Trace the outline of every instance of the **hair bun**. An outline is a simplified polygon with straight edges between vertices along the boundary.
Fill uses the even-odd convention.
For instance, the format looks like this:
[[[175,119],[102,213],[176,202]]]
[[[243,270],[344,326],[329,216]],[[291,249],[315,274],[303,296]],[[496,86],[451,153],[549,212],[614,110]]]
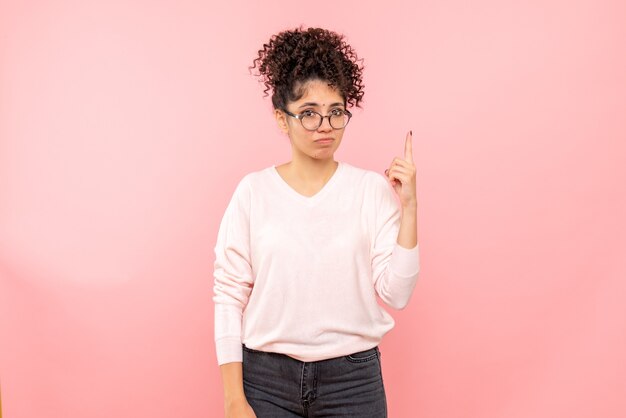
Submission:
[[[340,91],[348,106],[359,106],[364,94],[364,87],[362,82],[363,60],[358,58],[353,48],[345,42],[344,35],[320,28],[309,28],[304,31],[301,26],[292,30],[283,31],[271,36],[270,41],[263,45],[249,70],[257,68],[260,81],[265,84],[264,97],[272,90],[272,102],[275,108],[283,108],[290,102],[297,100],[302,96],[303,92],[300,88],[304,82],[313,79],[325,80]]]

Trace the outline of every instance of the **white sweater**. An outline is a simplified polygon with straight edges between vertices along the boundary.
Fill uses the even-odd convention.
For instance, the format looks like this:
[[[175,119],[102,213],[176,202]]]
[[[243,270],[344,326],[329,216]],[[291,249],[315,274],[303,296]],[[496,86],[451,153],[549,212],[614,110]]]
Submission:
[[[400,222],[400,209],[393,190],[384,175],[339,161],[335,173],[320,191],[312,197],[301,195],[288,185],[273,166],[246,175],[239,182],[221,221],[216,244],[214,269],[215,339],[218,364],[242,361],[242,343],[253,349],[282,353],[302,361],[316,361],[373,348],[394,325],[393,317],[377,302],[376,295],[392,308],[401,309],[406,306],[415,286],[419,270],[419,245],[409,250],[396,243]]]

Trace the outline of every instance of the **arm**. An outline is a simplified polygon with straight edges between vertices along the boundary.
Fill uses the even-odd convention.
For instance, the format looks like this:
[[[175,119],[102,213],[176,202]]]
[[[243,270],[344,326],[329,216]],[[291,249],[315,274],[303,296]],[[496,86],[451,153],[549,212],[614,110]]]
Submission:
[[[417,203],[402,206],[401,219],[397,240],[398,244],[405,248],[410,249],[414,248],[418,244],[417,231]]]
[[[243,387],[243,383],[242,362],[230,362],[220,365],[220,368],[224,393],[225,404],[239,401],[245,399]]]
[[[375,290],[382,300],[389,306],[395,309],[403,309],[407,305],[417,281],[419,270],[419,246],[417,240],[417,221],[416,210],[412,207],[403,207],[401,212],[391,189],[384,179],[376,180],[377,204],[375,216],[374,233],[371,252],[372,256],[372,269]]]
[[[374,243],[372,263],[375,280],[375,289],[383,301],[393,308],[402,309],[407,305],[417,280],[419,271],[419,251],[417,233],[417,219],[416,172],[412,156],[412,133],[407,135],[405,146],[404,159],[395,158],[385,174],[399,198],[401,211],[388,185],[382,186],[377,198],[378,206],[376,212],[376,233]]]
[[[222,380],[224,391],[224,406],[226,418],[254,418],[256,417],[245,396],[243,388],[243,383],[242,362],[230,362],[220,365]]]
[[[215,326],[214,330],[217,358],[221,373],[224,392],[224,404],[226,417],[255,417],[245,397],[243,387],[241,331],[243,309],[247,303],[253,285],[252,270],[250,263],[249,218],[250,197],[248,184],[244,180],[238,184],[221,221],[215,248],[214,279]]]

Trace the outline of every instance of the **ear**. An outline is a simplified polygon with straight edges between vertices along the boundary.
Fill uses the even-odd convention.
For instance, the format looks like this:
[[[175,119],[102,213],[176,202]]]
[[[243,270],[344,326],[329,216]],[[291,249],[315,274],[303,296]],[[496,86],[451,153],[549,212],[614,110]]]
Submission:
[[[286,115],[280,110],[275,108],[274,112],[277,123],[280,130],[286,134],[288,134],[289,130],[288,123],[286,119]]]

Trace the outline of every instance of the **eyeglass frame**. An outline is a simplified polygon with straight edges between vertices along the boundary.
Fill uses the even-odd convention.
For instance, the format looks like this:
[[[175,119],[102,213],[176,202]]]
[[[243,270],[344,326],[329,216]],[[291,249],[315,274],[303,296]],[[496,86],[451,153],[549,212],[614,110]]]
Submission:
[[[286,114],[299,120],[300,120],[301,124],[303,128],[309,131],[314,131],[318,129],[322,125],[325,118],[328,118],[330,127],[335,130],[344,129],[348,124],[352,116],[352,113],[345,109],[332,109],[335,110],[340,110],[348,116],[348,120],[344,126],[340,128],[336,128],[331,124],[330,119],[332,115],[330,114],[325,116],[313,110],[306,110],[299,114],[294,114],[290,112],[284,108],[280,109],[286,113]],[[309,129],[305,127],[302,120],[304,112],[311,112],[316,114],[321,117],[319,125],[313,129]]]

